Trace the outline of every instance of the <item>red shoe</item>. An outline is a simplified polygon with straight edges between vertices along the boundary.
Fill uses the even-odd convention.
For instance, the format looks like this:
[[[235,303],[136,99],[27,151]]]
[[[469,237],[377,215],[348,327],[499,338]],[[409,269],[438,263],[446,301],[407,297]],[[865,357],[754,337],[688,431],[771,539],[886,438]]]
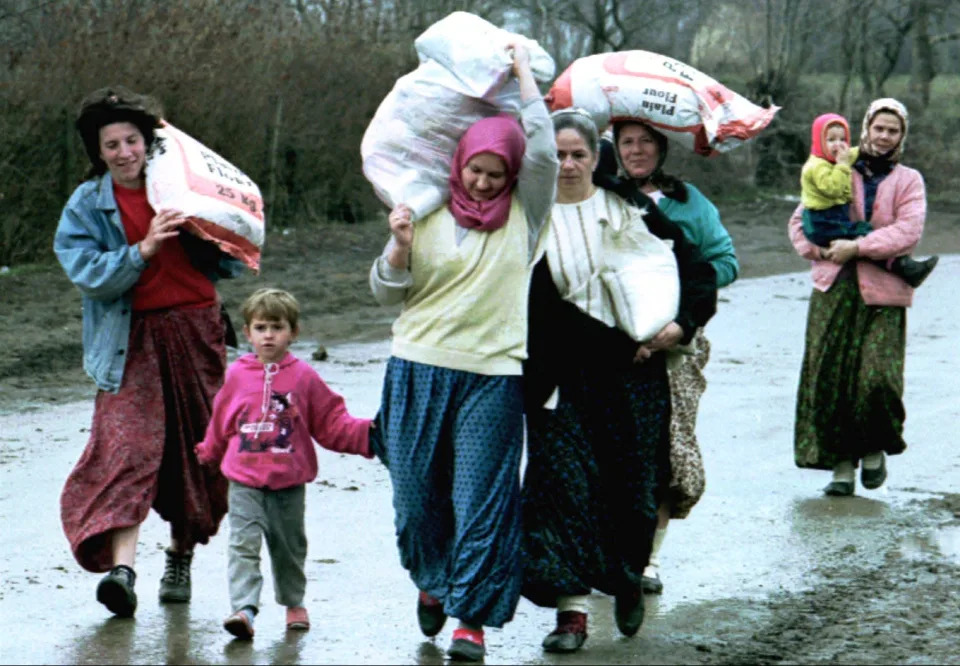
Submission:
[[[286,613],[286,626],[288,630],[294,630],[305,631],[310,629],[310,623],[307,610],[303,607],[288,607]]]
[[[447,650],[447,654],[450,659],[456,661],[461,661],[478,662],[483,660],[485,655],[484,636],[483,629],[475,630],[463,628],[454,629],[451,645]]]
[[[584,643],[587,637],[587,614],[575,611],[565,611],[557,613],[557,625],[553,632],[547,635],[541,644],[546,652],[563,653],[576,652]]]
[[[253,638],[254,634],[253,626],[245,610],[241,609],[228,617],[224,622],[224,629],[237,638],[243,640],[249,640]]]

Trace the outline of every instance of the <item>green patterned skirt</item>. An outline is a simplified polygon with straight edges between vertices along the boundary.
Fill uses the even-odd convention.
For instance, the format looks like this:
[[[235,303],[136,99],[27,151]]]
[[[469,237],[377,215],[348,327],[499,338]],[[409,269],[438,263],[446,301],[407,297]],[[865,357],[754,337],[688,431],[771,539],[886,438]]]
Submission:
[[[902,400],[906,329],[906,309],[898,306],[867,306],[860,295],[855,271],[844,271],[828,292],[814,289],[809,304],[804,353],[796,406],[795,437],[795,462],[798,467],[830,470],[841,461],[850,460],[856,465],[865,454],[881,451],[891,455],[902,453],[907,448],[902,436],[905,411]]]

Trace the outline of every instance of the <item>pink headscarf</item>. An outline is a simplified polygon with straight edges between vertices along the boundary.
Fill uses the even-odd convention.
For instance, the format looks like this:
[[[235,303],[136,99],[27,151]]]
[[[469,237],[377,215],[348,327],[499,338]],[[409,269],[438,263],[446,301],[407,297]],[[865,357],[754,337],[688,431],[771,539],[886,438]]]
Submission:
[[[481,231],[494,231],[505,224],[509,216],[512,190],[517,178],[525,149],[525,134],[518,121],[507,113],[479,120],[470,126],[461,138],[454,154],[450,177],[450,195],[449,210],[460,226]],[[461,172],[469,160],[480,153],[491,153],[501,158],[506,166],[506,185],[494,198],[487,201],[477,201],[470,197],[461,179]]]
[[[828,113],[819,116],[814,120],[812,125],[811,148],[811,154],[835,164],[835,158],[824,151],[824,147],[826,135],[828,128],[835,125],[842,127],[845,133],[846,144],[850,145],[850,131],[848,123],[844,117],[835,113]]]

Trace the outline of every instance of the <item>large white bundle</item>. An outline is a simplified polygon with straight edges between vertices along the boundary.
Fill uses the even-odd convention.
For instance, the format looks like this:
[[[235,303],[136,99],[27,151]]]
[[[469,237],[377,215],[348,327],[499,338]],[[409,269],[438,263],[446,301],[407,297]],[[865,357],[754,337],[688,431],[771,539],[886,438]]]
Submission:
[[[364,174],[372,184],[379,198],[388,206],[404,203],[412,208],[414,220],[421,218],[444,203],[449,195],[448,181],[452,158],[460,138],[469,126],[480,119],[504,112],[519,116],[521,105],[518,81],[511,75],[512,56],[505,48],[519,37],[529,49],[532,73],[540,81],[549,81],[555,73],[554,61],[536,42],[499,28],[476,16],[465,12],[455,12],[431,26],[414,42],[421,63],[414,71],[400,78],[379,107],[364,135],[360,148]]]
[[[642,119],[675,141],[699,154],[706,155],[729,151],[756,135],[770,123],[779,107],[761,108],[698,70],[670,57],[641,50],[592,55],[575,60],[556,80],[547,97],[552,110],[575,106],[588,110],[601,130],[615,120]]]
[[[599,278],[609,297],[613,309],[617,327],[639,342],[649,340],[665,326],[676,318],[679,306],[680,292],[677,263],[672,249],[663,241],[644,229],[629,224],[617,231],[609,225],[603,225],[603,255]]]
[[[156,129],[157,143],[146,162],[146,181],[148,201],[156,211],[166,208],[179,210],[187,217],[186,230],[217,245],[221,250],[242,261],[255,272],[259,270],[260,251],[264,243],[265,225],[263,200],[256,184],[239,169],[216,153],[169,123],[164,121],[163,127]]]

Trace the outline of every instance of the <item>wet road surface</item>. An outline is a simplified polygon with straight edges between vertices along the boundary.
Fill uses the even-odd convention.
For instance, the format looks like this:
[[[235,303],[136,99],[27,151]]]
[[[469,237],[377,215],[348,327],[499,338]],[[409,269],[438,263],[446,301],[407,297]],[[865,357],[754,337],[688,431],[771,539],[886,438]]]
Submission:
[[[661,553],[664,596],[648,598],[648,618],[636,639],[620,638],[612,620],[612,598],[593,596],[588,641],[580,654],[560,656],[544,655],[539,642],[552,627],[553,613],[522,601],[515,619],[502,630],[488,630],[488,663],[710,663],[716,650],[760,618],[759,602],[778,594],[802,594],[823,583],[827,572],[848,558],[877,567],[891,558],[921,562],[960,562],[960,529],[930,503],[960,488],[960,462],[954,432],[960,424],[960,359],[955,349],[960,320],[952,285],[960,283],[960,256],[947,256],[920,290],[909,313],[905,400],[907,453],[890,460],[888,485],[852,498],[830,499],[819,494],[830,474],[795,469],[792,457],[793,410],[810,284],[805,273],[742,281],[721,292],[719,312],[706,330],[714,348],[698,427],[707,473],[706,495],[687,520],[672,522]],[[267,556],[264,552],[265,585],[253,643],[235,642],[220,626],[229,609],[226,580],[226,524],[210,544],[196,549],[191,604],[159,606],[156,595],[167,537],[164,523],[153,513],[141,530],[137,565],[139,605],[135,620],[113,619],[93,598],[99,576],[83,572],[74,562],[60,528],[58,500],[63,481],[86,442],[93,402],[88,401],[0,417],[0,663],[257,663],[441,663],[454,621],[432,642],[419,635],[414,612],[416,590],[400,566],[394,544],[389,479],[375,461],[320,451],[320,475],[308,489],[308,606],[313,628],[304,634],[284,631],[283,608],[274,603]],[[376,410],[388,342],[330,347],[330,360],[314,364],[329,385],[344,394],[353,413],[370,417]],[[311,345],[294,348],[302,358],[310,358]]]

